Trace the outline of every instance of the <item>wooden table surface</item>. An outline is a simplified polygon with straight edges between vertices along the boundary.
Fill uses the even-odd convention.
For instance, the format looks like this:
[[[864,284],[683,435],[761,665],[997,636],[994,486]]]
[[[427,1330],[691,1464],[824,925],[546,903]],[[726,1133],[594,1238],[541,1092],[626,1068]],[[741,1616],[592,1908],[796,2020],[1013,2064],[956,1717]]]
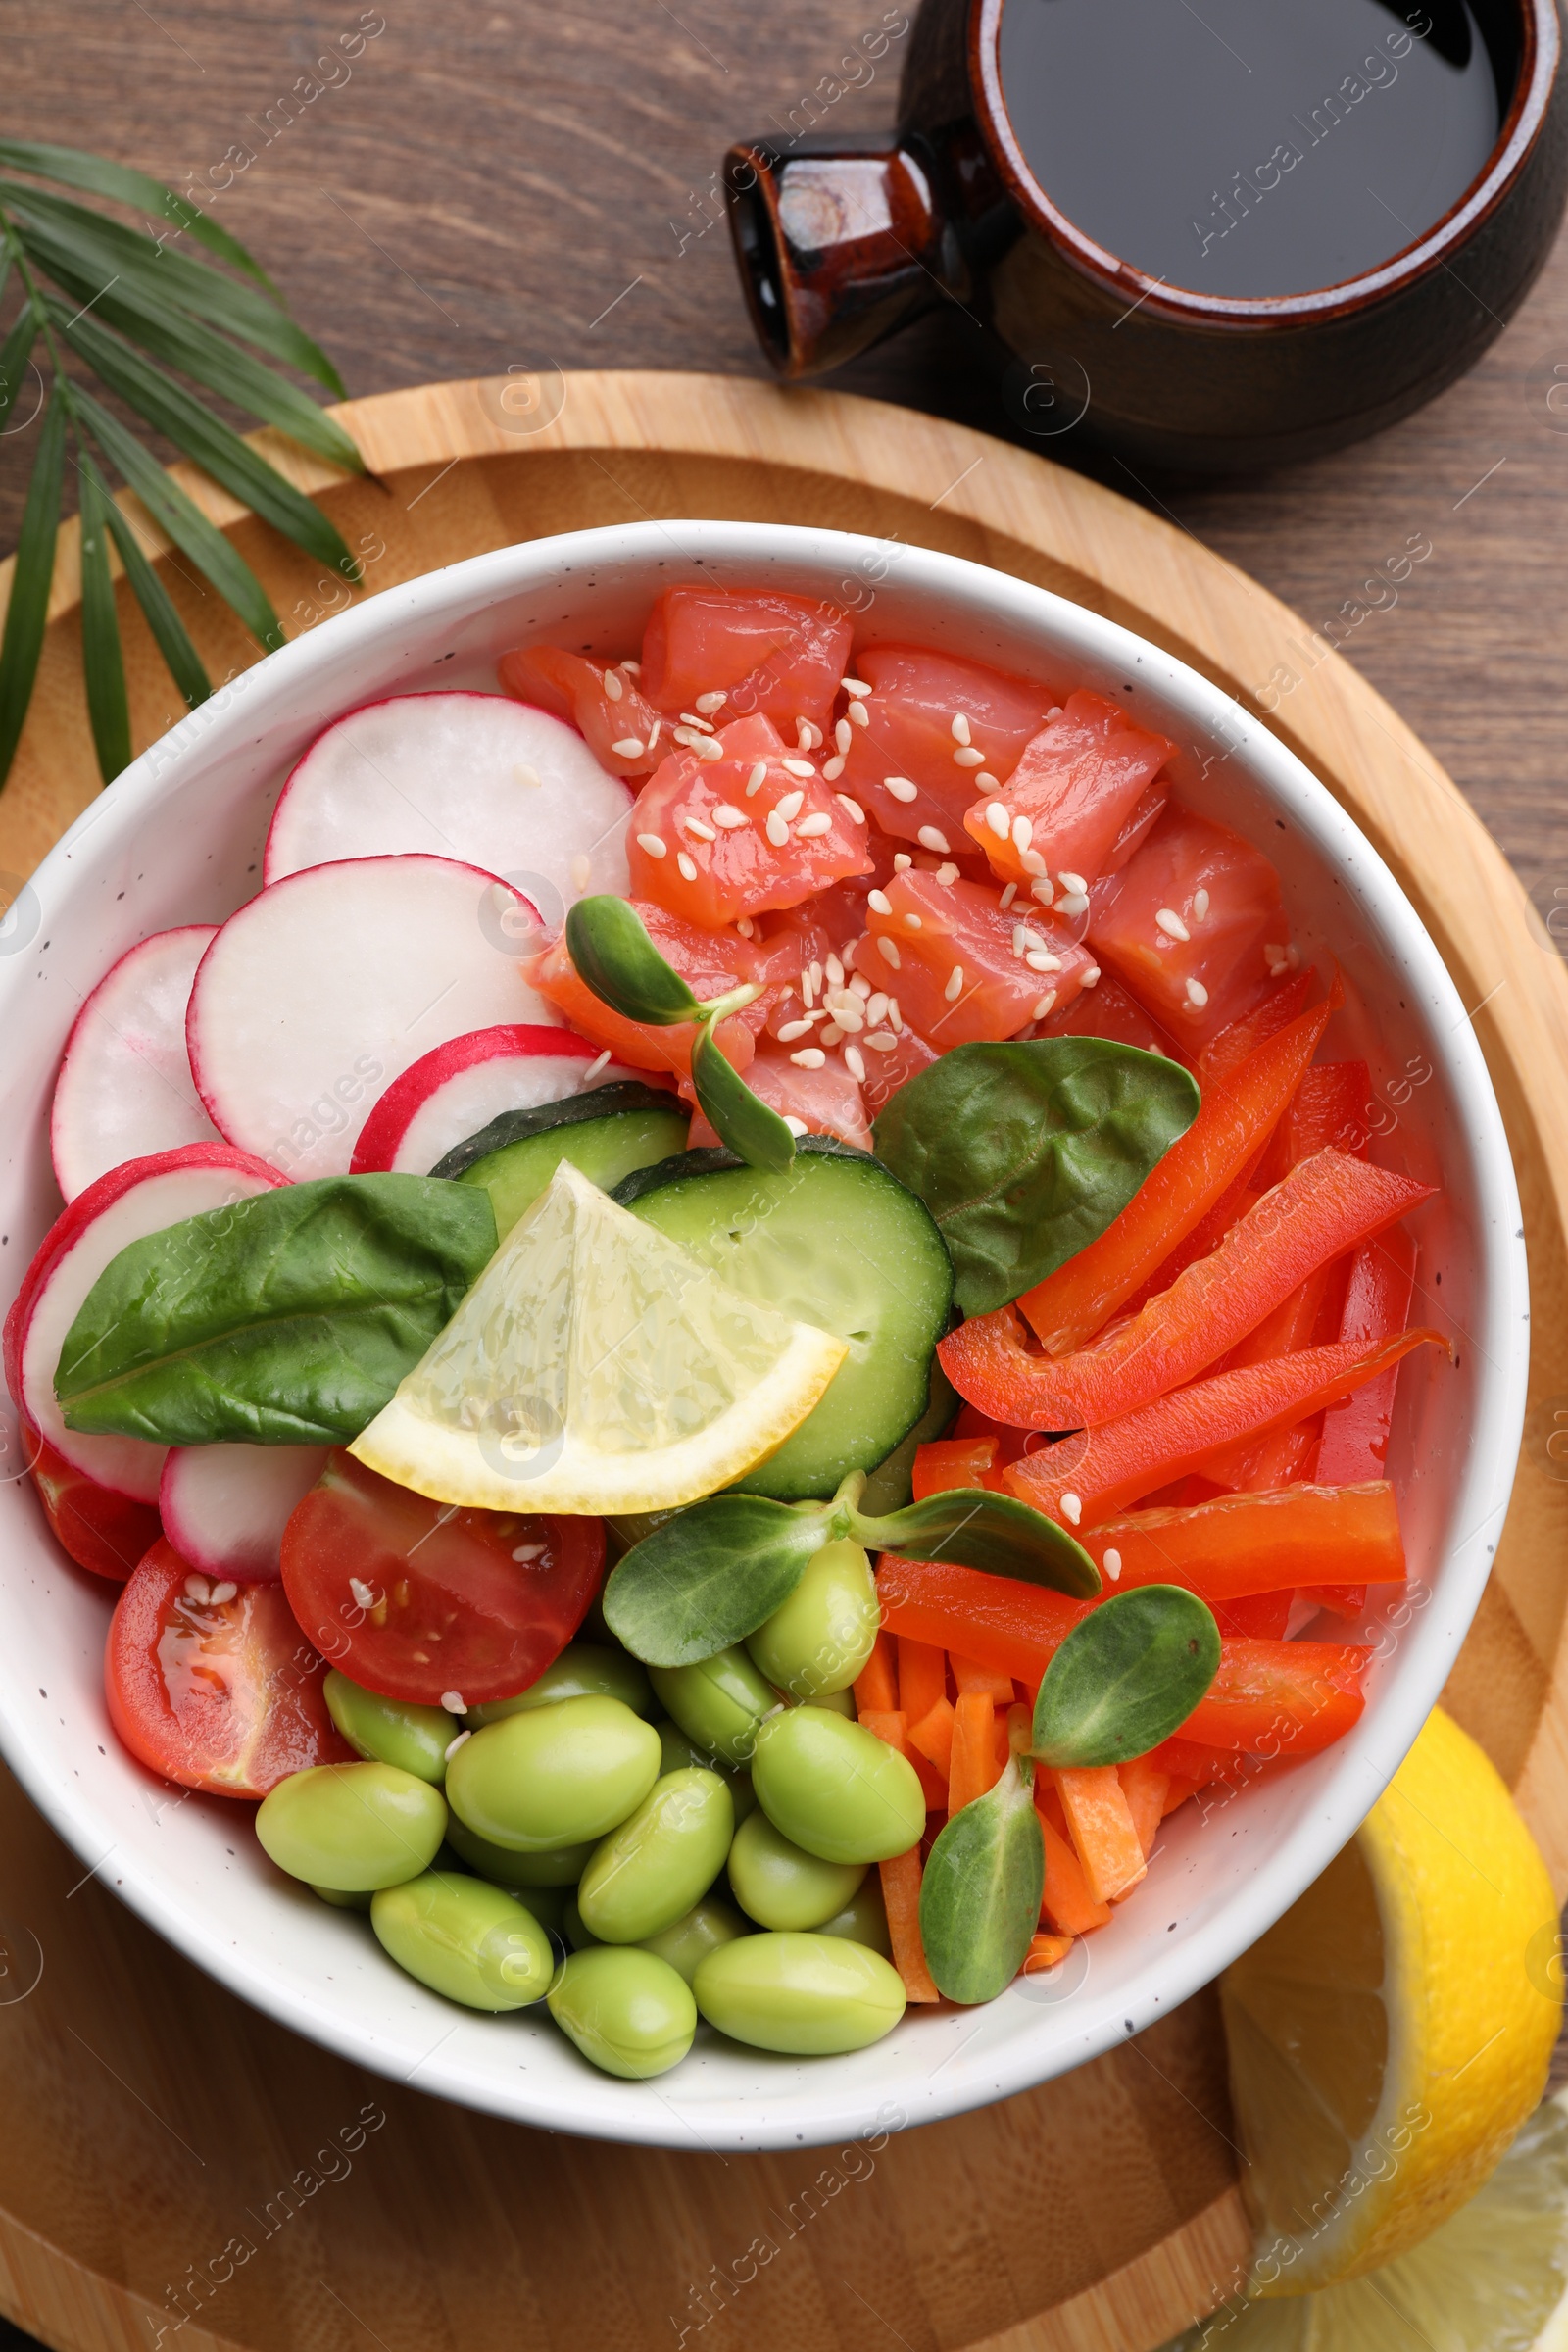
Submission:
[[[5,132],[102,149],[172,181],[233,179],[217,210],[272,271],[303,322],[332,353],[352,393],[521,367],[667,367],[762,373],[738,289],[714,173],[730,137],[801,123],[808,108],[834,128],[877,128],[890,120],[906,18],[876,0],[800,0],[763,12],[723,0],[445,0],[439,9],[339,0],[312,9],[264,0],[4,0]],[[1560,790],[1561,660],[1568,623],[1568,390],[1552,414],[1552,383],[1568,380],[1568,251],[1561,246],[1518,318],[1470,377],[1391,434],[1306,467],[1222,487],[1135,479],[1108,462],[1102,478],[1168,514],[1283,597],[1359,664],[1426,740],[1500,840],[1544,915],[1568,900],[1568,797]],[[1017,437],[966,318],[950,310],[848,370],[837,382]],[[0,553],[14,546],[30,449],[24,434],[0,455]],[[327,48],[361,30],[365,47],[328,88],[312,72]],[[810,96],[837,75],[863,83],[826,111]],[[1397,588],[1380,568],[1407,551],[1420,558]],[[874,68],[861,44],[883,29],[892,37]]]

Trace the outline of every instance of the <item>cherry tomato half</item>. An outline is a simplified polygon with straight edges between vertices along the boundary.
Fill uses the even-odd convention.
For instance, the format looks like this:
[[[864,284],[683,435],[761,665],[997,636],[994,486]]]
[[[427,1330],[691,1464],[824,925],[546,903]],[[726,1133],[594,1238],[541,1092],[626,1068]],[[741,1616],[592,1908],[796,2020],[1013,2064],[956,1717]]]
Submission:
[[[322,1763],[353,1761],[353,1754],[330,1721],[322,1694],[323,1661],[305,1639],[278,1585],[215,1581],[193,1570],[166,1540],[154,1544],[126,1583],[111,1622],[106,1657],[106,1690],[111,1722],[127,1748],[154,1772],[187,1787],[240,1798],[260,1798],[292,1773]]]
[[[282,1543],[282,1577],[288,1598],[311,1641],[351,1679],[388,1697],[433,1705],[453,1691],[469,1703],[514,1695],[531,1685],[573,1636],[601,1583],[605,1554],[604,1525],[598,1519],[529,1515],[440,1505],[397,1485],[339,1450],[290,1518]]]
[[[162,1531],[157,1509],[106,1489],[50,1447],[31,1423],[24,1423],[23,1441],[31,1478],[55,1539],[76,1564],[102,1577],[123,1584]]]

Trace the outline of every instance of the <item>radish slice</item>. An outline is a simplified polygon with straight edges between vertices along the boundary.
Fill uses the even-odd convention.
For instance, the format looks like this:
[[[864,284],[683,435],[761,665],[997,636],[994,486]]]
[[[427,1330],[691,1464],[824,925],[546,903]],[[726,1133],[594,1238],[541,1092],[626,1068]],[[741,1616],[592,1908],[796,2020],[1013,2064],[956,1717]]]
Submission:
[[[156,1503],[167,1447],[143,1440],[80,1434],[67,1428],[53,1387],[63,1344],[93,1284],[115,1256],[128,1245],[185,1219],[284,1183],[276,1170],[220,1142],[195,1144],[125,1163],[98,1179],[67,1206],[40,1246],[5,1324],[5,1373],[13,1396],[51,1448],[102,1487],[140,1502]]]
[[[67,1041],[51,1117],[51,1150],[56,1178],[67,1202],[115,1166],[195,1142],[219,1140],[192,1081],[185,1042],[185,1014],[195,970],[215,934],[214,926],[192,925],[151,936],[123,955],[86,999]]]
[[[289,1516],[322,1473],[330,1448],[217,1443],[213,1446],[169,1448],[160,1483],[159,1507],[166,1538],[186,1561],[210,1575],[256,1582],[280,1580],[280,1544]]]
[[[265,855],[265,884],[324,862],[419,852],[475,864],[514,883],[555,928],[571,903],[588,891],[629,894],[629,876],[624,844],[633,795],[600,765],[578,732],[548,712],[506,696],[466,692],[438,692],[384,699],[351,711],[320,734],[290,774],[272,818]]]
[[[383,1171],[426,1173],[453,1148],[477,1133],[505,1111],[535,1107],[598,1086],[629,1078],[647,1083],[647,1074],[612,1063],[604,1052],[567,1031],[514,1024],[478,1031],[439,1046],[406,1070],[380,1098],[361,1132],[352,1162],[353,1173]]]
[[[222,1136],[301,1179],[347,1173],[370,1104],[409,1067],[446,1041],[499,1023],[560,1027],[562,1016],[522,980],[516,958],[540,938],[535,910],[523,897],[486,871],[438,858],[410,854],[317,865],[264,890],[220,930],[198,969],[186,1024],[190,1062],[204,1104]]]

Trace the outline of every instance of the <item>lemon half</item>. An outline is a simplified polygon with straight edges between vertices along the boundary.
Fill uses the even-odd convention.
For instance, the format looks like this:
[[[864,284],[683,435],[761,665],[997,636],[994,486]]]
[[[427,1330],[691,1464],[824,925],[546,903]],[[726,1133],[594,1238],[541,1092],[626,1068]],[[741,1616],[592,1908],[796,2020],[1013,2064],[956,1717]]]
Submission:
[[[1562,2011],[1556,1906],[1545,1867],[1501,1780],[1479,1746],[1438,1709],[1354,1839],[1308,1891],[1221,1980],[1234,2109],[1247,2160],[1243,2184],[1259,2235],[1253,2286],[1265,2296],[1294,2296],[1373,2271],[1417,2245],[1479,2190],[1541,2097]],[[1279,2343],[1319,2342],[1284,2332]]]
[[[457,1505],[585,1515],[677,1508],[734,1481],[771,1453],[811,1411],[849,1350],[840,1339],[739,1295],[653,1226],[629,1214],[565,1161],[543,1194],[509,1235],[452,1320],[350,1450],[369,1468],[432,1499]]]

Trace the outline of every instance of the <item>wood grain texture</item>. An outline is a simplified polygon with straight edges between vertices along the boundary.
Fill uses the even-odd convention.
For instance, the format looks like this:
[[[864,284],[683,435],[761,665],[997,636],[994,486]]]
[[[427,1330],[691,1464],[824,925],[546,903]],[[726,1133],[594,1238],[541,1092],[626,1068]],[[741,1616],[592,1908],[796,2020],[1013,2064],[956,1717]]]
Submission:
[[[202,2302],[180,2335],[265,2347],[354,2344],[363,2322],[393,2352],[457,2338],[540,2351],[583,2334],[641,2352],[688,2327],[769,2351],[870,2344],[889,2328],[921,2352],[1145,2352],[1226,2293],[1246,2253],[1214,2012],[1207,1999],[1068,2080],[955,2124],[892,2135],[883,2150],[733,2161],[545,2141],[361,2077],[234,2005],[167,1951],[80,1872],[8,1788],[0,1835],[24,1902],[9,1983],[23,1983],[29,1935],[49,1958],[39,1988],[0,2020],[0,2074],[13,2114],[51,2116],[43,2148],[25,2132],[0,2150],[0,2302],[60,2346],[150,2344],[164,2288],[227,2245],[223,2215],[258,2210],[358,2104],[376,2101],[389,2117],[342,2181],[324,2181]],[[342,411],[377,478],[351,482],[297,455],[287,461],[352,539],[368,534],[368,595],[452,559],[560,529],[643,515],[793,518],[901,535],[1019,573],[1143,630],[1244,698],[1303,634],[1301,622],[1187,536],[1093,484],[954,425],[833,395],[792,396],[712,376],[568,375],[553,418],[519,434],[504,377],[382,396]],[[1418,741],[1348,664],[1324,651],[1272,722],[1375,836],[1429,920],[1478,1019],[1520,1167],[1538,1301],[1532,1432],[1491,1592],[1447,1699],[1508,1773],[1564,1886],[1562,1642],[1568,1500],[1548,1449],[1555,1396],[1567,1394],[1568,1091],[1568,986],[1502,858]],[[94,785],[77,663],[74,533],[62,546],[38,702],[0,816],[0,865],[30,863]],[[185,483],[244,549],[297,626],[322,613],[313,565],[189,473]],[[167,563],[165,576],[215,667],[252,657],[226,617]],[[125,615],[138,744],[168,723],[168,691],[138,619]],[[736,2292],[713,2283],[753,2244],[777,2247]],[[811,2180],[818,2201],[779,2239]]]

